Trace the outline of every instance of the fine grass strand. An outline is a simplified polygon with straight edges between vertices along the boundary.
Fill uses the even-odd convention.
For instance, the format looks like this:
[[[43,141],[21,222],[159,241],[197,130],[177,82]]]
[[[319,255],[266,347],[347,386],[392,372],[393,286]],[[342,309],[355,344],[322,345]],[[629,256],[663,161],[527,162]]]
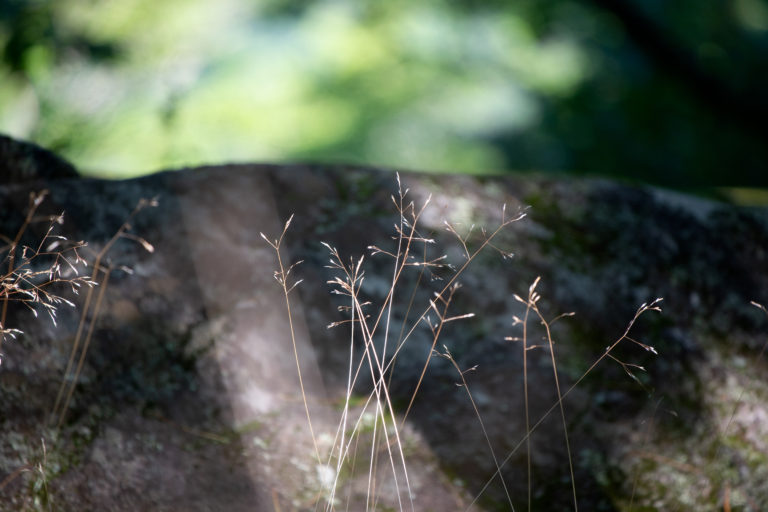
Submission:
[[[387,295],[378,311],[375,321],[370,326],[366,321],[367,317],[362,310],[363,303],[358,299],[358,293],[364,277],[360,271],[363,259],[358,260],[357,265],[344,265],[337,251],[325,243],[331,254],[331,268],[342,271],[344,279],[337,278],[329,283],[337,287],[334,292],[351,297],[351,310],[357,313],[350,318],[353,325],[352,344],[354,344],[354,325],[359,323],[365,349],[353,378],[349,379],[342,422],[346,422],[349,397],[358,377],[363,361],[367,361],[371,372],[373,391],[369,398],[375,396],[377,404],[374,425],[374,440],[371,453],[371,462],[369,467],[368,508],[376,502],[370,495],[375,485],[375,474],[378,442],[385,442],[390,458],[396,488],[398,488],[397,475],[391,450],[391,443],[387,431],[387,420],[384,410],[386,408],[393,420],[395,416],[388,390],[387,373],[395,358],[387,359],[387,345],[389,336],[394,295],[404,268],[409,265],[411,245],[415,240],[428,242],[418,236],[416,231],[419,218],[427,206],[429,200],[417,211],[413,203],[404,204],[407,190],[403,190],[401,183],[398,179],[398,198],[391,197],[399,213],[399,224],[395,226],[397,243],[394,253],[375,246],[369,247],[374,254],[382,253],[393,257],[394,261],[391,283]],[[392,427],[409,496],[412,494],[397,424],[393,423]],[[383,318],[384,326],[384,342],[380,357],[373,341],[375,333]],[[378,436],[379,418],[384,432],[384,436]],[[381,404],[383,394],[386,407]],[[410,498],[412,510],[414,504]],[[427,263],[422,266],[422,272]]]
[[[386,505],[381,503],[383,488],[379,472],[378,456],[386,450],[399,510],[403,510],[406,504],[401,498],[401,489],[407,492],[411,511],[415,509],[401,433],[408,416],[413,409],[435,349],[447,323],[474,315],[448,316],[448,310],[459,287],[458,278],[487,246],[497,251],[506,259],[512,254],[500,249],[493,241],[509,225],[525,217],[524,210],[509,218],[504,205],[500,224],[491,232],[471,226],[464,231],[446,220],[444,229],[460,246],[464,261],[456,268],[450,266],[443,255],[434,259],[427,254],[427,246],[435,241],[419,234],[419,222],[429,203],[429,198],[419,207],[407,199],[408,190],[404,189],[398,177],[398,193],[391,197],[399,217],[394,227],[394,245],[391,250],[374,245],[368,246],[372,256],[382,255],[393,259],[388,291],[378,305],[365,301],[361,295],[365,274],[363,269],[364,257],[345,263],[336,248],[323,242],[330,255],[329,268],[338,272],[337,276],[328,281],[332,294],[347,296],[348,304],[338,308],[346,314],[346,319],[331,323],[329,328],[349,324],[349,356],[344,404],[328,458],[328,466],[336,469],[333,481],[327,493],[326,511],[335,510],[343,466],[348,462],[354,472],[359,444],[363,437],[363,420],[373,406],[367,469],[366,510],[374,510]],[[397,358],[415,331],[423,322],[431,329],[431,346],[410,394],[408,405],[398,419],[395,412],[389,390]],[[415,285],[409,295],[406,314],[391,355],[389,349],[396,292],[403,282],[402,277],[407,266],[420,266]],[[426,271],[434,268],[450,268],[451,272],[431,298],[421,314],[410,319],[419,286]],[[278,267],[275,277],[283,288],[289,322],[292,326],[291,305],[287,295],[299,282],[290,283],[288,278],[293,265],[286,269],[280,253],[282,242],[292,218],[286,222],[279,239],[272,240],[262,236],[278,254]],[[367,365],[371,388],[365,402],[354,421],[350,418],[352,394],[362,376],[363,365]],[[500,462],[494,451],[481,416],[461,370],[457,367],[488,444],[496,469],[492,481],[510,457]],[[548,332],[548,339],[559,400],[547,414],[560,405],[564,429],[566,425],[562,401],[569,392],[561,393],[553,350],[554,342]],[[557,319],[547,323],[536,307],[535,282],[529,290],[526,319],[534,312],[547,327]],[[319,452],[306,400],[297,353],[294,349],[307,419],[319,459]],[[576,497],[572,457],[566,428],[565,432],[575,507]],[[526,402],[527,430],[524,437],[526,441],[543,419],[531,426],[529,409]],[[528,449],[528,502],[531,507],[532,467]],[[414,241],[423,243],[423,255],[418,259],[412,255]],[[501,479],[510,507],[514,510],[507,483]],[[535,346],[529,346],[527,330],[524,334],[524,355]],[[346,508],[350,507],[351,491],[349,487]],[[355,346],[359,340],[362,349],[358,355]],[[523,378],[527,396],[527,371]],[[370,314],[365,311],[371,307],[375,310]],[[629,329],[616,344],[628,335]],[[457,364],[445,349],[453,364]]]
[[[47,194],[47,190],[37,193],[30,193],[28,211],[23,222],[16,235],[9,245],[9,252],[7,257],[8,265],[6,273],[3,277],[3,284],[5,284],[6,276],[14,276],[16,253],[16,249],[24,233],[27,229],[32,220],[37,209]],[[0,313],[0,329],[5,329],[9,299],[9,292],[4,290],[2,305],[2,310]],[[0,348],[1,350],[4,336],[0,336]]]
[[[575,477],[570,444],[561,391],[554,349],[554,342],[552,338],[550,325],[552,324],[546,320],[540,311],[537,304],[540,296],[534,293],[534,288],[539,281],[538,277],[530,289],[529,300],[531,303],[531,307],[538,317],[546,332],[546,337],[550,353],[554,379],[558,398],[557,402],[560,409],[567,454],[568,458],[572,493],[574,506],[574,511],[578,512],[578,506]],[[565,314],[570,316],[570,313]]]
[[[36,215],[37,211],[47,194],[45,190],[37,193],[30,193],[27,210],[24,220],[13,239],[0,234],[0,239],[6,242],[6,246],[0,249],[0,253],[7,252],[0,264],[0,283],[0,299],[2,303],[0,310],[0,364],[2,360],[2,343],[7,338],[14,339],[23,331],[7,326],[8,307],[12,301],[27,307],[37,318],[39,306],[47,313],[55,326],[57,307],[62,304],[74,307],[74,303],[58,294],[55,285],[67,286],[75,296],[82,285],[93,286],[93,282],[79,275],[78,265],[88,265],[78,252],[86,246],[85,242],[71,242],[63,236],[53,234],[55,225],[63,223],[63,214],[48,216]],[[21,255],[17,254],[22,238],[31,225],[41,221],[48,221],[48,227],[35,247],[22,246]]]
[[[54,404],[49,414],[49,422],[53,422],[56,417],[57,432],[63,423],[70,400],[76,386],[97,318],[97,313],[100,309],[102,299],[106,290],[107,279],[113,267],[110,265],[95,305],[95,310],[84,345],[81,351],[82,336],[88,316],[91,310],[94,287],[89,288],[81,314],[72,348]],[[142,247],[149,252],[153,252],[154,248],[149,242],[129,232],[131,228],[131,222],[139,212],[148,207],[156,207],[158,203],[157,198],[148,199],[142,198],[137,204],[120,227],[95,256],[92,275],[89,282],[94,285],[98,282],[98,274],[104,270],[101,263],[115,243],[123,238],[139,242]],[[75,360],[79,351],[82,352],[78,361],[77,369],[70,375]],[[66,398],[63,404],[62,401],[66,392]]]
[[[113,269],[111,266],[104,271],[105,275],[101,283],[92,318],[87,332],[76,368],[59,414],[59,418],[56,424],[56,431],[60,429],[63,423],[80,374],[82,370],[87,352],[91,342],[93,333],[99,317],[104,296]]]
[[[508,489],[504,478],[501,473],[499,464],[492,444],[487,432],[484,422],[470,391],[469,386],[465,378],[465,374],[476,369],[476,365],[466,370],[462,370],[451,354],[447,347],[444,344],[445,353],[436,353],[440,356],[448,359],[458,373],[462,383],[459,386],[464,388],[467,394],[479,423],[494,462],[496,470],[501,482],[511,510],[513,512],[515,509]]]
[[[358,259],[356,265],[352,260],[348,266],[343,263],[337,250],[325,244],[331,253],[331,268],[339,270],[343,273],[344,279],[337,277],[328,283],[337,286],[331,293],[349,296],[352,303],[351,309],[357,317],[356,321],[351,322],[353,330],[351,342],[354,346],[354,326],[358,325],[363,339],[364,349],[353,378],[348,385],[347,396],[348,401],[363,365],[366,361],[371,372],[371,379],[374,384],[369,400],[376,396],[376,413],[374,419],[374,426],[369,477],[368,494],[367,503],[371,503],[371,491],[374,485],[374,470],[375,449],[378,439],[379,417],[384,425],[384,435],[389,453],[399,501],[399,486],[394,468],[394,459],[391,451],[391,445],[386,428],[386,419],[384,409],[381,405],[382,389],[386,398],[387,407],[391,416],[395,417],[387,387],[381,385],[384,381],[382,367],[373,342],[373,337],[368,325],[365,321],[367,317],[362,309],[365,304],[359,300],[359,290],[363,280],[362,264],[363,258]],[[405,472],[405,465],[404,456],[400,449],[400,458]],[[395,427],[395,434],[398,446],[400,446],[399,433]],[[409,495],[411,494],[406,472],[406,479]],[[379,371],[379,377],[375,374],[375,369]]]
[[[344,271],[345,276],[344,280],[338,278],[330,283],[339,287],[336,292],[352,297],[353,308],[357,310],[366,349],[365,356],[371,369],[375,367],[378,371],[378,376],[372,372],[373,387],[378,402],[382,398],[378,390],[383,390],[387,408],[391,416],[395,417],[388,391],[388,385],[385,378],[396,357],[391,358],[387,361],[386,352],[389,335],[394,294],[403,271],[406,266],[414,264],[409,262],[411,246],[414,241],[422,241],[428,244],[429,240],[417,236],[417,226],[419,218],[429,204],[429,197],[417,212],[412,201],[405,205],[405,199],[408,189],[404,190],[398,178],[398,199],[391,197],[399,213],[399,225],[395,226],[397,237],[397,247],[393,253],[374,246],[369,246],[374,254],[382,253],[391,256],[395,260],[390,288],[373,324],[369,326],[365,321],[366,317],[362,311],[361,304],[357,297],[357,291],[362,281],[362,275],[358,275],[358,271],[363,259],[360,259],[354,273],[350,264],[349,268],[343,264],[337,252],[326,244],[331,251],[332,258],[331,267]],[[380,358],[373,342],[374,334],[384,318],[384,344]],[[395,423],[393,431],[398,445],[409,495],[411,491],[399,437],[399,430]],[[381,408],[377,404],[377,418],[374,424],[374,430],[378,429],[378,416],[381,416],[386,435],[386,419]],[[421,264],[422,270],[429,265],[440,265],[435,261],[429,262],[425,261]],[[356,382],[362,360],[361,360],[352,383]],[[371,461],[371,473],[375,472],[375,463]],[[372,459],[375,459],[378,451],[374,449]],[[372,475],[370,481],[372,486],[375,480]],[[386,439],[388,451],[390,442]],[[383,438],[378,436],[377,443]],[[410,216],[410,220],[406,220],[406,216]]]
[[[345,445],[345,440],[351,395],[352,395],[352,372],[354,357],[354,340],[355,312],[354,303],[350,306],[351,322],[348,365],[347,386],[345,395],[345,399],[341,422],[337,431],[337,436],[334,442],[334,447],[340,434],[339,451],[334,478],[329,494],[327,511],[331,507],[334,500],[339,477],[345,457],[344,449]],[[330,467],[333,449],[331,449],[328,463]]]
[[[532,458],[530,437],[531,437],[530,417],[529,406],[528,377],[527,354],[529,349],[528,344],[528,334],[527,330],[528,322],[531,307],[530,300],[526,304],[526,309],[525,316],[523,320],[523,372],[524,394],[524,403],[526,431],[525,437],[526,443],[526,459],[527,489],[527,505],[528,512],[531,512],[532,500],[532,467],[531,458]],[[531,294],[535,284],[529,289],[529,295]]]
[[[457,281],[460,275],[468,268],[471,263],[487,246],[491,245],[491,241],[509,225],[525,217],[526,213],[520,213],[519,215],[511,219],[502,218],[500,225],[489,235],[484,238],[479,247],[466,258],[464,262],[454,273],[448,280],[440,291],[435,293],[436,298],[443,298],[445,295]],[[429,312],[433,309],[431,303],[429,304],[415,321],[398,345],[393,355],[393,361],[400,351],[421,322],[424,321]],[[415,399],[412,396],[411,400]],[[462,240],[460,236],[458,238]],[[449,232],[454,233],[454,231]]]
[[[652,311],[661,312],[661,308],[659,305],[663,299],[657,298],[651,302],[642,304],[636,311],[622,335],[611,344],[605,350],[582,374],[540,418],[531,428],[529,432],[511,449],[505,458],[498,467],[502,468],[508,463],[517,451],[527,440],[530,436],[545,420],[586,377],[623,341],[628,338],[629,333],[637,321],[645,312]],[[490,484],[496,474],[494,473],[485,483],[469,505],[466,510],[468,512],[474,506]]]
[[[401,427],[403,426],[414,403],[417,394],[423,381],[433,353],[435,353],[435,348],[443,327],[446,321],[445,318],[448,308],[455,292],[458,288],[458,284],[454,284],[451,288],[447,300],[442,300],[444,309],[441,314],[437,307],[435,301],[431,300],[430,305],[439,319],[438,326],[433,326],[429,320],[425,318],[432,332],[432,344],[429,353],[419,376],[414,390],[411,395],[411,398],[401,420]],[[442,299],[440,296],[436,299]]]
[[[282,231],[278,239],[271,241],[262,233],[259,234],[275,251],[278,262],[278,270],[274,272],[274,276],[280,285],[283,292],[288,320],[291,340],[297,371],[302,398],[308,425],[314,448],[315,454],[318,464],[322,464],[322,460],[318,446],[317,439],[312,424],[311,416],[308,405],[298,353],[291,305],[289,296],[290,291],[301,282],[298,281],[290,285],[288,280],[291,270],[301,262],[294,263],[286,269],[283,262],[281,252],[281,246],[284,238],[293,218],[292,214],[285,223]]]
[[[406,249],[403,254],[403,234],[406,223],[404,215],[399,215],[399,226],[397,229],[397,247],[393,266],[391,283],[388,296],[385,300],[386,316],[384,328],[385,330],[381,357],[382,361],[386,359],[387,348],[391,321],[391,316],[394,299],[394,292],[396,288],[399,275],[408,257],[412,237],[408,237]],[[399,211],[403,212],[403,203],[407,190],[403,191],[399,173],[396,173],[397,178],[399,198],[397,205]],[[378,449],[371,456],[371,469],[375,472],[376,463],[378,456]],[[396,472],[390,453],[390,457],[396,489],[398,485],[397,483]],[[386,389],[389,387],[383,383],[385,374],[381,373],[381,378],[382,386]],[[404,458],[403,456],[403,468],[406,478],[406,483],[408,481]],[[400,494],[397,490],[398,499],[398,503],[402,509],[400,499]],[[375,510],[376,506],[375,499],[371,508]],[[393,424],[395,421],[394,411],[392,412]],[[408,484],[409,498],[411,494],[410,488],[410,484]],[[382,428],[384,428],[386,434],[386,423],[384,422]],[[377,446],[377,443],[372,443],[372,449]],[[395,422],[394,427],[397,436],[397,426]],[[389,441],[387,441],[387,449],[390,450]],[[374,422],[374,432],[378,423]],[[375,346],[372,342],[371,347],[375,351]],[[412,228],[414,231],[416,222],[414,222]],[[400,446],[400,441],[398,435],[398,446]],[[400,264],[401,255],[403,265]],[[413,504],[411,499],[411,507],[413,510]],[[411,209],[414,203],[410,203]],[[381,407],[378,402],[377,408]],[[381,419],[384,420],[383,414]],[[375,484],[375,477],[373,481]]]
[[[384,378],[401,350],[420,322],[425,321],[430,310],[435,310],[438,301],[445,303],[447,300],[446,293],[451,294],[456,288],[456,279],[485,247],[491,244],[492,239],[506,227],[510,224],[523,218],[526,214],[522,213],[510,219],[506,218],[504,208],[501,223],[497,229],[489,235],[483,232],[484,236],[478,248],[472,252],[467,243],[469,236],[461,237],[453,226],[448,229],[460,242],[467,256],[463,264],[440,291],[435,294],[435,298],[419,317],[414,321],[412,326],[399,341],[392,357],[382,367],[380,362],[376,362],[379,372],[378,380],[373,374],[374,382],[374,392],[381,386],[387,401],[387,407],[394,418]],[[411,202],[406,208],[401,206],[393,198],[402,219],[407,215],[406,211],[410,213],[411,221],[404,223],[410,230],[405,238],[405,246],[404,253],[410,252],[411,242],[417,239],[427,243],[432,240],[417,237],[417,226],[419,218],[423,212],[426,205],[417,211]],[[332,267],[346,272],[346,281],[339,279],[329,282],[341,288],[335,292],[352,296],[356,296],[355,286],[348,283],[356,283],[357,275],[353,276],[348,267],[342,264],[338,253],[332,250]],[[399,259],[399,254],[385,251],[372,245],[374,253],[383,253],[393,257],[400,262],[397,277],[393,280],[392,285],[385,300],[385,304],[388,308],[394,294],[394,289],[399,281],[399,277],[408,260],[407,256]],[[373,338],[373,333],[379,324],[384,308],[382,307],[373,326],[369,328],[362,319],[366,318],[358,307],[358,323],[363,323],[363,330],[367,330],[364,336],[366,348]],[[443,266],[440,258],[430,261],[425,257],[421,264],[422,270],[431,266]],[[394,432],[400,452],[402,453],[401,444],[399,438],[399,429],[395,427]],[[460,318],[456,317],[448,319],[443,316],[443,323]],[[411,405],[412,405],[418,392],[414,392],[411,396]],[[401,419],[401,428],[407,416],[407,412]],[[407,479],[407,469],[401,456],[406,477]],[[353,379],[353,386],[360,368],[359,367]],[[404,231],[398,228],[399,235]],[[360,300],[356,300],[355,304],[360,304]],[[381,395],[376,395],[378,401]],[[432,339],[436,343],[437,337]],[[369,351],[367,357],[371,357]]]
[[[394,422],[395,415],[388,389],[384,382],[385,378],[384,370],[375,348],[372,334],[366,323],[361,323],[365,345],[365,352],[371,373],[371,377],[374,384],[373,390],[376,395],[377,404],[377,419],[380,415],[382,421],[382,425],[392,468],[398,503],[402,509],[399,486],[389,439],[389,435],[386,428],[386,419],[381,401],[382,391],[387,409]],[[411,509],[414,509],[411,490],[399,431],[395,423],[393,429],[402,466],[408,494],[411,502]],[[357,299],[355,307],[358,311],[358,316],[363,318],[362,306]],[[374,422],[374,434],[375,434],[378,422]],[[373,369],[378,369],[378,379]]]

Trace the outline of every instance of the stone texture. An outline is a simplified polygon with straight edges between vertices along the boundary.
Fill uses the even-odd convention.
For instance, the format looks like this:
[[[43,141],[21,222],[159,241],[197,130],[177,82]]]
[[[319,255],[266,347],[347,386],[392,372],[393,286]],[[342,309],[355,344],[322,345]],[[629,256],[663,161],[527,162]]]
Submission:
[[[321,451],[327,451],[336,433],[348,377],[349,331],[325,326],[345,318],[336,308],[345,304],[325,283],[334,277],[323,241],[338,249],[345,259],[370,253],[369,245],[393,249],[392,227],[399,220],[389,195],[398,193],[395,175],[387,171],[344,167],[239,165],[190,169],[126,181],[72,179],[0,185],[0,234],[16,233],[31,190],[50,189],[39,213],[66,213],[58,232],[89,243],[89,259],[106,243],[141,198],[157,198],[159,206],[142,211],[132,221],[131,232],[154,244],[153,254],[127,238],[114,245],[104,262],[114,267],[71,408],[55,445],[46,420],[68,359],[85,297],[76,297],[78,310],[60,310],[58,328],[16,306],[7,322],[26,331],[18,340],[4,343],[0,380],[0,424],[5,440],[0,451],[0,510],[45,508],[46,496],[53,510],[312,510],[326,470],[316,464],[301,400],[283,293],[273,278],[277,257],[259,235],[278,236],[287,217],[295,215],[283,245],[285,262],[304,261],[293,272],[302,282],[290,295],[299,360]],[[601,362],[567,397],[565,405],[580,508],[587,510],[696,509],[721,508],[728,487],[732,507],[759,511],[768,501],[763,420],[768,412],[768,368],[759,354],[768,333],[766,318],[750,301],[768,303],[768,209],[741,207],[646,187],[631,187],[606,181],[517,176],[486,178],[401,174],[403,186],[418,206],[431,196],[419,233],[436,241],[432,255],[446,254],[457,269],[463,262],[462,245],[444,228],[447,219],[463,234],[474,224],[492,231],[500,222],[504,203],[507,216],[530,206],[527,216],[494,239],[494,247],[515,253],[507,260],[493,247],[483,252],[462,275],[451,309],[453,314],[474,313],[476,317],[447,324],[436,348],[446,345],[466,374],[469,387],[499,461],[511,454],[502,472],[516,509],[527,507],[525,442],[516,449],[525,432],[521,346],[504,338],[521,335],[511,318],[525,313],[513,294],[524,296],[538,275],[541,309],[549,318],[574,310],[575,314],[552,325],[561,386],[568,389],[622,332],[640,304],[663,295],[664,314],[644,314],[632,335],[659,350],[658,357],[625,340],[613,355],[622,361],[646,367],[634,382],[614,359]],[[480,425],[454,368],[445,358],[434,357],[402,432],[415,510],[503,510],[509,507]],[[562,510],[571,508],[568,462],[558,409],[531,435],[534,510]],[[452,274],[444,268],[422,276],[416,266],[406,273],[392,313],[394,334],[428,308],[428,299]],[[390,388],[396,409],[403,414],[430,350],[432,336],[423,324],[399,353]],[[550,354],[542,349],[527,352],[531,424],[547,412],[556,401]],[[342,473],[339,509],[365,510],[369,454],[362,447],[356,455],[357,470]],[[366,257],[363,294],[375,303],[386,298],[392,272],[391,259],[381,255]],[[385,449],[378,456],[379,506],[399,508]],[[359,412],[371,386],[361,377],[354,408]],[[31,244],[44,233],[44,225],[34,224],[24,240]],[[532,335],[537,341],[544,333],[531,322]],[[399,473],[400,497],[410,510]],[[44,461],[45,479],[33,467]]]

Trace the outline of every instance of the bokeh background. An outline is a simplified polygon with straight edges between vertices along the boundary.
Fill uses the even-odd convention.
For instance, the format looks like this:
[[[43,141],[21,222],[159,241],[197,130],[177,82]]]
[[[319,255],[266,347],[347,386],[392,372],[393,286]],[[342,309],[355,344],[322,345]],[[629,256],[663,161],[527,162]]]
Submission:
[[[764,0],[723,0],[716,2],[645,0],[456,1],[354,0],[281,1],[277,0],[3,0],[0,4],[0,132],[33,141],[61,153],[87,175],[118,178],[144,174],[165,168],[224,162],[343,162],[439,172],[490,173],[529,171],[604,175],[680,187],[756,187],[768,185],[768,3]]]

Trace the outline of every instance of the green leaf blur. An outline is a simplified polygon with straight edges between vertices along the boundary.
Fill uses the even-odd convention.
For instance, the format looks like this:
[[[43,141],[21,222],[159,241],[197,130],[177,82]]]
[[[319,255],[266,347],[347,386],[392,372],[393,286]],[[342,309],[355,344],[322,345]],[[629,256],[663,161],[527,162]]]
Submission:
[[[479,2],[339,0],[299,1],[195,0],[8,0],[0,8],[0,131],[55,149],[89,175],[118,178],[192,165],[231,162],[343,162],[440,172],[489,173],[528,171],[607,175],[677,186],[768,186],[768,59],[768,5],[761,0],[736,0],[703,6],[691,0],[673,2],[628,0]]]

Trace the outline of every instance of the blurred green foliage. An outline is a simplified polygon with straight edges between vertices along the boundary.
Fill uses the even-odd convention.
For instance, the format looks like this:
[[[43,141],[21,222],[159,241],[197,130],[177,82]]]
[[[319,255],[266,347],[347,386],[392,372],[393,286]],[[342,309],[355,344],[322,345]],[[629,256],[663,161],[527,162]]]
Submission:
[[[0,131],[58,150],[87,174],[121,178],[169,167],[238,161],[296,161],[349,162],[425,170],[481,173],[527,170],[611,175],[671,185],[767,186],[768,138],[768,6],[764,0],[733,0],[702,5],[691,0],[478,1],[332,0],[302,1],[256,0],[5,0],[0,6]]]

